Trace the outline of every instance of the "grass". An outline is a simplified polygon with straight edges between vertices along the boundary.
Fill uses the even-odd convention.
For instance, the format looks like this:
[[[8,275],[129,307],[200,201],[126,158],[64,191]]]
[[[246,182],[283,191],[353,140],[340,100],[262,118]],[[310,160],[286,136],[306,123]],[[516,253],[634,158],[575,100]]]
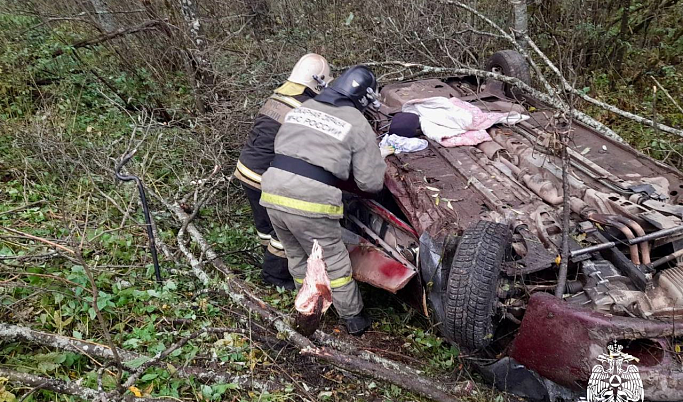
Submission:
[[[252,114],[271,87],[255,84],[257,76],[268,74],[269,64],[262,62],[235,73],[234,83],[240,97],[223,110],[231,132],[214,134],[212,124],[193,115],[192,90],[181,72],[165,72],[161,80],[148,68],[124,66],[110,48],[83,49],[53,59],[52,53],[84,35],[80,28],[67,23],[51,29],[29,29],[39,22],[29,17],[2,14],[0,18],[1,45],[0,60],[0,264],[0,320],[66,336],[103,343],[105,337],[92,305],[88,276],[83,264],[41,243],[1,229],[10,228],[73,248],[80,247],[98,288],[98,306],[117,346],[146,355],[155,355],[186,334],[205,326],[243,328],[254,317],[236,310],[228,300],[198,291],[201,287],[185,262],[160,257],[165,284],[155,283],[135,185],[114,181],[112,170],[115,162],[131,147],[139,150],[127,169],[143,177],[148,189],[166,198],[185,199],[192,208],[197,180],[207,177],[218,163],[221,175],[230,175],[241,139],[235,134],[248,128]],[[168,358],[168,367],[148,369],[130,393],[171,396],[187,400],[283,401],[297,400],[303,389],[319,400],[420,400],[396,386],[372,381],[302,358],[285,344],[274,350],[235,334],[219,338],[204,337],[191,341]],[[405,363],[417,365],[430,375],[448,380],[471,376],[457,348],[447,344],[428,320],[382,291],[363,286],[364,299],[375,321],[365,346]],[[198,220],[220,256],[270,304],[286,312],[293,310],[293,293],[263,286],[258,266],[261,257],[249,211],[237,186],[222,184],[216,196],[201,209]],[[82,385],[97,388],[97,374],[103,362],[88,356],[16,343],[0,343],[0,363],[13,369],[63,379],[85,378]],[[188,363],[224,369],[265,379],[284,377],[285,386],[277,392],[258,394],[231,384],[208,385],[174,376],[176,368]],[[665,135],[590,110],[644,152],[680,167],[682,146]],[[648,115],[653,98],[642,88],[625,84],[612,91],[611,78],[598,72],[591,79],[591,94]],[[161,240],[172,246],[179,227],[155,197],[149,197]],[[681,126],[683,117],[659,94],[657,116],[668,123]],[[177,116],[174,124],[156,120],[147,106],[159,99]],[[29,390],[0,379],[0,401],[14,401]],[[232,73],[243,60],[238,52],[217,57],[218,67]],[[482,386],[470,400],[502,402],[511,398]],[[288,43],[312,34],[304,29],[293,32],[276,31],[271,39]],[[663,86],[680,88],[682,73],[673,67],[664,70]],[[25,398],[25,402],[58,400],[54,394],[40,389]],[[253,39],[235,39],[239,51],[254,52]],[[329,313],[323,322],[328,332],[335,333],[336,318]],[[114,386],[114,375],[105,371],[102,380],[107,391]],[[337,56],[340,64],[353,64],[353,53]],[[16,39],[18,32],[29,32]]]

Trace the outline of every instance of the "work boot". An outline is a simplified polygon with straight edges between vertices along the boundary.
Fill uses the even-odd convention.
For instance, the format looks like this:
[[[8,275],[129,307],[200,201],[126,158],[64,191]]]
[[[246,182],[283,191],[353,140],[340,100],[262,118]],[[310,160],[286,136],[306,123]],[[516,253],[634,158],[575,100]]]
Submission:
[[[279,257],[266,250],[264,256],[262,268],[262,277],[265,282],[272,285],[283,287],[288,290],[295,290],[295,284],[287,268],[287,259]]]
[[[343,324],[346,328],[348,333],[355,336],[359,336],[363,334],[371,325],[371,319],[363,312],[362,312],[354,316],[344,319],[343,320]]]
[[[280,278],[268,275],[267,273],[262,271],[262,278],[265,283],[275,286],[283,287],[284,289],[292,291],[296,289],[295,283],[292,278]]]

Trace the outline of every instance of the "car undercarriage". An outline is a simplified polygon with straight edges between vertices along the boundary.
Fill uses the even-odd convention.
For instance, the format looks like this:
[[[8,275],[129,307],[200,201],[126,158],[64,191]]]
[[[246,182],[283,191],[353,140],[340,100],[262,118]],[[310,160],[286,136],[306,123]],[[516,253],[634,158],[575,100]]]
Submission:
[[[528,96],[516,94],[500,84],[482,82],[473,77],[454,77],[446,79],[428,79],[387,85],[379,92],[383,107],[371,117],[378,136],[386,132],[387,122],[408,100],[433,97],[458,98],[487,111],[517,111],[531,117],[513,126],[495,126],[487,131],[493,140],[476,145],[448,148],[430,140],[427,150],[388,156],[384,191],[372,200],[351,199],[346,203],[345,236],[357,280],[396,293],[436,322],[444,336],[464,350],[475,353],[483,374],[500,387],[535,400],[550,400],[560,391],[583,392],[596,360],[610,341],[619,341],[627,352],[637,358],[647,400],[683,400],[683,357],[679,345],[683,339],[683,174],[621,143],[605,137]],[[565,197],[569,208],[567,279],[560,299],[554,296],[558,284]],[[563,193],[562,137],[569,134],[567,184],[568,194]]]

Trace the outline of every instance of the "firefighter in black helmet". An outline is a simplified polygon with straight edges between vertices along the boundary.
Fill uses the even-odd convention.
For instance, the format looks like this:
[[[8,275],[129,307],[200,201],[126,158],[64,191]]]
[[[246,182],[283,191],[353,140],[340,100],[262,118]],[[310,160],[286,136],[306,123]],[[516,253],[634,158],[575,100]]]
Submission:
[[[306,274],[306,260],[316,239],[322,248],[331,283],[333,303],[349,333],[357,335],[362,333],[370,326],[370,320],[363,312],[363,304],[358,287],[352,277],[351,264],[347,250],[342,241],[339,219],[343,217],[342,192],[336,184],[352,177],[359,190],[367,192],[379,192],[382,188],[386,166],[376,142],[376,136],[362,112],[375,101],[376,80],[372,72],[365,66],[355,66],[345,72],[314,98],[288,113],[275,141],[275,157],[270,167],[262,177],[261,205],[266,207],[276,232],[286,251],[289,262],[289,271],[299,287]]]
[[[265,209],[259,203],[261,192],[261,176],[269,167],[274,156],[274,145],[275,137],[287,113],[318,94],[323,88],[322,82],[332,80],[330,68],[325,58],[317,54],[309,53],[299,59],[286,82],[269,97],[257,115],[246,143],[241,152],[234,176],[241,181],[251,207],[259,241],[266,247],[262,268],[262,275],[264,282],[294,290],[295,286],[287,267],[287,262],[282,244],[278,240]]]

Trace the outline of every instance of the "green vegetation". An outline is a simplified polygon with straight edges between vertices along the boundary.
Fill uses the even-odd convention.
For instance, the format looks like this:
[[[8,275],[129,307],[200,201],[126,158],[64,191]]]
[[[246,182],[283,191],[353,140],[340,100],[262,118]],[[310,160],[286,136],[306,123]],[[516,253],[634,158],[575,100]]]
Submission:
[[[227,181],[251,121],[261,102],[305,50],[327,53],[338,67],[371,60],[400,60],[446,65],[453,63],[443,46],[452,46],[452,57],[481,65],[498,43],[465,34],[457,35],[456,15],[431,2],[351,2],[330,10],[319,2],[297,2],[289,9],[264,1],[249,7],[211,0],[203,7],[205,27],[216,85],[204,98],[208,111],[198,112],[197,76],[186,56],[191,51],[180,14],[159,1],[150,10],[161,13],[170,33],[157,28],[78,48],[75,44],[102,34],[73,2],[0,2],[0,321],[106,345],[106,335],[93,306],[90,273],[97,289],[97,306],[114,343],[125,350],[153,357],[181,338],[203,327],[249,328],[253,316],[237,311],[226,297],[199,291],[202,287],[176,249],[178,224],[159,199],[183,200],[191,211],[207,187],[216,192],[200,209],[197,220],[222,259],[267,302],[288,313],[293,307],[292,293],[262,286],[258,267],[261,256],[247,206],[238,187]],[[256,341],[244,334],[200,335],[165,358],[165,366],[148,368],[128,394],[150,396],[164,395],[184,400],[273,401],[298,400],[305,392],[320,400],[420,400],[394,385],[371,381],[299,356],[294,348],[275,339]],[[680,5],[673,6],[631,37],[623,38],[618,24],[605,28],[597,20],[571,24],[574,7],[557,10],[533,9],[534,34],[549,55],[575,69],[578,86],[598,98],[673,126],[683,126],[683,115],[660,90],[655,101],[652,76],[678,101],[682,96]],[[429,320],[395,300],[364,288],[369,310],[376,320],[365,347],[450,381],[470,378],[463,356],[439,336]],[[98,389],[98,372],[105,390],[114,388],[117,370],[98,358],[54,349],[0,341],[0,367],[62,379],[83,378],[82,386]],[[164,285],[155,284],[136,186],[115,181],[112,170],[125,151],[139,150],[127,168],[144,179],[160,239],[169,246],[172,258],[160,254]],[[603,110],[587,108],[592,115],[613,128],[645,153],[679,167],[683,164],[683,147],[678,139],[611,115]],[[284,378],[285,388],[258,394],[235,383],[204,384],[196,379],[177,377],[177,370],[186,365],[217,368],[263,381]],[[623,62],[617,71],[601,57],[563,53],[576,37],[584,39],[570,49],[590,48],[590,55],[620,52],[602,45],[611,41],[623,48]],[[18,400],[30,390],[0,378],[0,402]],[[631,2],[631,25],[638,28],[650,9],[645,3]],[[38,389],[22,401],[78,400]],[[502,401],[510,398],[483,387],[470,399]],[[146,13],[119,14],[118,23],[134,27]],[[442,38],[466,39],[473,53]],[[335,316],[327,314],[324,329],[335,334]],[[501,22],[506,16],[494,13],[498,3],[481,5]],[[550,15],[558,18],[556,32],[546,30]],[[112,0],[112,7],[123,11],[128,3]],[[77,251],[78,257],[53,244]],[[131,369],[143,360],[126,362]]]

